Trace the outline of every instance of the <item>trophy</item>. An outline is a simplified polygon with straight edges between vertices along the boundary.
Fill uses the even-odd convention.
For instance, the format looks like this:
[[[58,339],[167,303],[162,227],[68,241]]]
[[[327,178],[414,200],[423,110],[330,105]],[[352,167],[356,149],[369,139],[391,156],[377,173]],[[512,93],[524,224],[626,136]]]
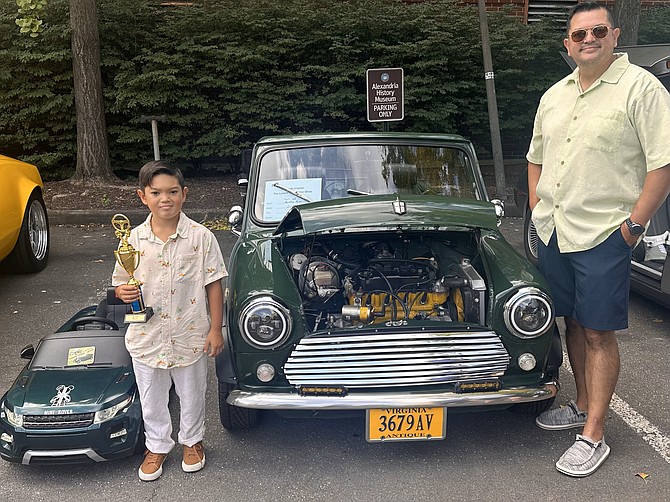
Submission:
[[[131,303],[131,312],[127,313],[124,318],[124,323],[143,323],[148,321],[153,314],[153,309],[145,305],[142,294],[140,282],[134,277],[134,273],[139,265],[140,259],[140,254],[128,241],[130,233],[130,221],[124,214],[115,214],[112,219],[112,226],[114,227],[116,237],[120,239],[120,244],[118,248],[114,253],[116,260],[124,269],[130,277],[128,284],[137,287],[140,294],[139,298]]]

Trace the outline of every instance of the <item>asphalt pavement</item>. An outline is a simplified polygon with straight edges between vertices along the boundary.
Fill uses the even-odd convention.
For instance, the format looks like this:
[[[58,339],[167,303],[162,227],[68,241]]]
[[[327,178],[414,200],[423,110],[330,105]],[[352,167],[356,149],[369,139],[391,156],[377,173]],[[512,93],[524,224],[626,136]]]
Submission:
[[[623,365],[608,423],[607,438],[613,453],[595,475],[577,480],[556,472],[554,462],[573,441],[575,431],[542,431],[534,425],[533,417],[495,410],[464,414],[449,411],[445,441],[373,444],[365,442],[365,415],[334,419],[311,417],[289,419],[269,412],[256,430],[233,433],[224,430],[219,423],[217,386],[213,365],[210,360],[206,418],[207,466],[199,473],[183,474],[179,449],[169,456],[163,476],[157,482],[145,483],[136,478],[140,455],[101,464],[50,466],[23,466],[0,461],[0,487],[11,502],[86,500],[128,502],[156,500],[285,501],[495,501],[546,501],[583,500],[670,501],[670,365],[670,312],[632,294],[630,328],[618,334]],[[30,275],[0,275],[0,389],[7,389],[25,362],[17,356],[22,347],[55,329],[81,307],[97,302],[107,287],[114,263],[113,250],[118,242],[109,224],[99,225],[65,225],[53,227],[51,259],[46,271]],[[507,239],[519,250],[523,226],[520,218],[506,218],[500,228]],[[574,396],[574,386],[567,367],[561,372],[562,388],[556,403],[563,404]],[[228,231],[214,231],[227,257],[235,238]]]

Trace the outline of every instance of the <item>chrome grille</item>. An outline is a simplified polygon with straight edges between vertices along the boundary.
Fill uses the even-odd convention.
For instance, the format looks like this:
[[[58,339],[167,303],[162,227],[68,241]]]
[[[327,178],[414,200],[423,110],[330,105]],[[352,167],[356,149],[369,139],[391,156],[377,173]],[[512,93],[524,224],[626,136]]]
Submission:
[[[41,430],[64,429],[88,427],[93,423],[94,413],[84,413],[80,414],[54,415],[25,415],[23,427],[30,430]]]
[[[403,333],[337,334],[319,335],[302,339],[293,350],[284,367],[286,377],[291,385],[339,385],[353,388],[433,385],[481,380],[503,376],[509,364],[510,357],[496,333],[492,331],[466,332],[412,332]]]

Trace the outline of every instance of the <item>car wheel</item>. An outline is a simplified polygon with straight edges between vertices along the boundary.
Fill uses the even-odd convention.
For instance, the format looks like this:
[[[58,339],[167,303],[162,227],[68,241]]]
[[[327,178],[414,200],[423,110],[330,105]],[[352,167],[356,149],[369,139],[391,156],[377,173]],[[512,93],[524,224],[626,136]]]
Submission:
[[[17,243],[5,262],[5,269],[13,273],[31,273],[43,270],[47,266],[50,244],[50,238],[48,218],[44,202],[39,192],[35,191],[31,195],[27,204]]]
[[[260,416],[259,410],[239,407],[228,404],[226,400],[231,391],[235,389],[234,385],[219,381],[219,409],[221,422],[224,428],[228,430],[240,430],[254,428],[258,423]]]
[[[524,216],[524,249],[527,259],[537,267],[538,261],[538,243],[539,239],[533,222],[531,216],[531,210],[526,210]]]
[[[134,454],[140,454],[145,452],[146,448],[146,443],[145,430],[142,422],[139,430],[138,437],[134,450]]]
[[[551,398],[545,400],[525,403],[521,403],[515,404],[511,407],[511,411],[518,414],[531,415],[536,416],[551,408],[556,398]]]

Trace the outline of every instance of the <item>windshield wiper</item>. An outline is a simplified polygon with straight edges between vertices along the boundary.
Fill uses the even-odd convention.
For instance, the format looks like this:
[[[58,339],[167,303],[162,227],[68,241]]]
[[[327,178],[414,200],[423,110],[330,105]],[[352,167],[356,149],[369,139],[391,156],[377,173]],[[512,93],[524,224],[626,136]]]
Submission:
[[[361,191],[349,188],[348,190],[347,188],[347,194],[352,195],[358,195],[362,196],[367,195],[372,195],[372,193]]]
[[[277,182],[275,182],[272,186],[280,189],[286,192],[307,202],[313,202],[312,200],[300,193],[294,190],[284,186]]]

